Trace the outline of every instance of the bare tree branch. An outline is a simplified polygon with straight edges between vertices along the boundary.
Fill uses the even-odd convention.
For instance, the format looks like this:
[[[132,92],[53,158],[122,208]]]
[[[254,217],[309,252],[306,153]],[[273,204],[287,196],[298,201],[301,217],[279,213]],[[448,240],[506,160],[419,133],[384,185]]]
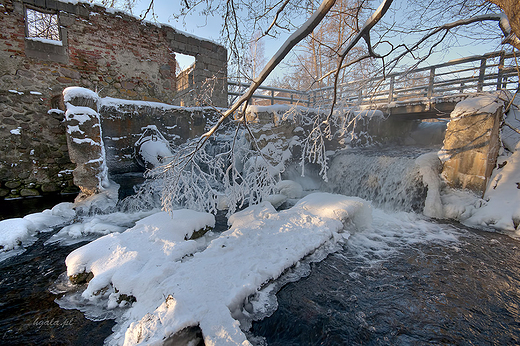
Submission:
[[[358,33],[350,42],[340,53],[340,58],[334,81],[334,87],[333,98],[330,113],[332,115],[337,98],[337,90],[339,74],[341,67],[346,56],[359,41],[361,39],[368,35],[370,31],[384,15],[386,13],[393,1],[394,0],[384,0],[377,9],[372,15],[365,23],[363,27]],[[369,38],[365,40],[365,41],[369,41]]]

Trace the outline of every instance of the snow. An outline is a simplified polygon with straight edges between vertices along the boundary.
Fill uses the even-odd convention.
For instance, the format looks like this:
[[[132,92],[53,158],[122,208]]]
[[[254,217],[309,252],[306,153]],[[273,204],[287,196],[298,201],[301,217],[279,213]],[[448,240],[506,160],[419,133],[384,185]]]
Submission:
[[[21,129],[23,128],[19,127],[18,128],[10,130],[10,133],[14,135],[21,135]]]
[[[2,248],[2,250],[7,250],[12,249],[19,246],[23,239],[27,239],[35,230],[34,224],[30,221],[22,218],[14,218],[0,221],[0,245]]]
[[[94,110],[88,107],[75,106],[69,103],[67,103],[67,107],[66,116],[67,120],[71,120],[73,119],[78,121],[80,125],[87,121],[88,121],[92,118],[98,118],[99,114]]]
[[[132,213],[115,212],[103,215],[96,215],[84,217],[81,221],[65,226],[57,233],[47,240],[46,244],[57,243],[57,242],[63,245],[68,245],[87,240],[92,240],[100,236],[112,233],[117,233],[125,231],[127,228],[133,226],[135,222],[157,212],[157,210],[152,210],[150,211],[143,211]]]
[[[63,42],[62,41],[49,39],[38,37],[27,37],[24,39],[29,40],[43,43],[48,44],[50,44],[58,46],[63,46]]]
[[[460,102],[456,104],[455,109],[451,112],[450,117],[451,119],[455,119],[470,115],[477,113],[488,113],[493,114],[497,111],[499,107],[503,106],[503,101],[500,99],[503,93],[489,93],[484,95],[476,97],[469,98]]]
[[[75,138],[75,137],[71,140],[75,143],[80,144],[87,143],[93,146],[100,146],[101,144],[94,141],[93,139],[89,138],[79,139],[81,138]]]
[[[115,308],[120,294],[133,295],[137,300],[126,310],[108,344],[160,344],[164,339],[186,327],[199,325],[202,329],[206,345],[249,344],[239,326],[239,322],[233,318],[233,313],[241,308],[245,298],[254,294],[268,281],[279,276],[288,268],[326,243],[341,241],[349,236],[345,229],[348,224],[348,230],[369,228],[371,221],[371,208],[369,203],[358,198],[324,193],[315,193],[307,196],[290,209],[278,212],[267,202],[246,209],[231,216],[229,220],[230,229],[214,239],[214,234],[207,235],[197,240],[183,240],[192,232],[206,226],[213,226],[213,215],[186,210],[175,210],[171,216],[163,212],[145,218],[123,233],[116,233],[105,236],[72,252],[66,259],[68,275],[92,271],[94,275],[83,295],[84,299],[99,300],[99,291],[109,286],[104,296],[108,296],[107,308]]]
[[[32,241],[36,231],[42,231],[70,222],[76,214],[72,207],[73,203],[60,203],[51,209],[44,210],[43,212],[30,214],[22,218],[13,218],[0,221],[0,251],[4,251],[29,245]]]
[[[74,132],[79,132],[80,134],[84,134],[84,130],[83,132],[79,127],[79,125],[71,126],[73,125],[68,125],[67,128],[67,133],[72,134]]]
[[[81,87],[68,87],[63,90],[64,103],[69,103],[73,98],[80,97],[92,99],[97,102],[98,104],[100,99],[97,93],[89,89]]]
[[[173,156],[169,143],[160,132],[155,125],[150,125],[141,129],[144,131],[144,132],[134,145],[138,148],[139,159],[143,161],[144,166],[149,169],[158,167],[169,162]]]
[[[138,107],[151,107],[159,109],[168,110],[185,110],[190,112],[196,111],[213,110],[224,111],[224,108],[212,107],[185,107],[172,105],[158,102],[148,101],[131,100],[121,99],[109,97],[105,97],[100,100],[100,106],[105,107],[114,107],[118,108],[127,105]]]
[[[277,183],[275,187],[275,191],[292,199],[301,198],[303,194],[303,187],[298,183],[294,181],[290,180],[282,180]]]
[[[507,125],[502,127],[501,139],[503,143],[504,147],[510,151],[514,151],[520,141],[520,134],[512,129],[510,128],[520,129],[520,108],[519,110],[520,102],[520,94],[517,94],[513,103],[507,115],[504,120]]]

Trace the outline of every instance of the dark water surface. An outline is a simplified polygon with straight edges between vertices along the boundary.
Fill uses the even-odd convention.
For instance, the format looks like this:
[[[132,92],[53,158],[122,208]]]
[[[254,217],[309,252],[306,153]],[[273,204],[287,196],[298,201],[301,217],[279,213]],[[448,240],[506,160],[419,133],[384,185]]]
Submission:
[[[467,230],[456,243],[436,244],[423,243],[400,247],[396,253],[384,259],[368,248],[360,249],[347,243],[341,251],[331,255],[322,262],[313,264],[311,274],[297,282],[286,285],[278,294],[279,309],[270,317],[259,322],[254,322],[251,331],[254,335],[263,336],[269,345],[520,345],[520,265],[519,242],[501,234]]]
[[[0,199],[0,220],[11,218],[22,217],[31,213],[41,212],[46,209],[50,209],[61,202],[73,202],[77,194],[55,194],[57,195],[40,196],[36,197],[7,200]]]
[[[66,247],[55,245],[42,245],[54,232],[40,233],[39,239],[22,254],[10,258],[0,263],[0,345],[102,345],[105,338],[111,333],[111,329],[114,324],[112,320],[98,322],[88,321],[80,311],[61,309],[54,301],[58,296],[49,291],[50,287],[60,274],[66,271],[65,258],[71,251],[86,243],[80,243]]]

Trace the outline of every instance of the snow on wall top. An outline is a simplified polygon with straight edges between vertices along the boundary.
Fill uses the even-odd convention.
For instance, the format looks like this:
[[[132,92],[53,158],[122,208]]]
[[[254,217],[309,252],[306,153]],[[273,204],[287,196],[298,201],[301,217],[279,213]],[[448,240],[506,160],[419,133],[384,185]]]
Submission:
[[[100,99],[100,98],[97,93],[89,89],[80,87],[69,87],[63,90],[64,103],[65,102],[70,102],[73,98],[80,97],[86,98],[94,100],[98,103]]]
[[[122,14],[131,17],[144,24],[148,24],[153,25],[160,28],[163,27],[168,27],[172,29],[177,33],[184,35],[184,36],[194,38],[198,40],[212,43],[221,46],[221,44],[209,39],[200,37],[177,29],[170,25],[163,23],[156,22],[147,20],[143,20],[138,16],[124,11],[120,9],[110,8],[106,8],[104,7],[102,3],[97,1],[91,2],[84,1],[78,0],[56,0],[57,2],[68,3],[74,5],[82,5],[92,7],[97,6],[105,8],[105,10],[106,12],[114,14]]]
[[[453,119],[459,118],[477,113],[488,113],[492,114],[496,112],[499,107],[503,106],[503,102],[501,98],[502,93],[493,93],[467,99],[460,102],[456,105],[454,110],[450,113],[450,118]]]
[[[161,109],[166,110],[180,110],[195,111],[212,110],[217,109],[215,110],[225,111],[225,108],[211,107],[191,107],[177,106],[159,102],[148,101],[132,100],[121,99],[109,97],[105,97],[101,99],[100,106],[113,107],[118,107],[127,105],[131,106],[142,107],[149,107]]]

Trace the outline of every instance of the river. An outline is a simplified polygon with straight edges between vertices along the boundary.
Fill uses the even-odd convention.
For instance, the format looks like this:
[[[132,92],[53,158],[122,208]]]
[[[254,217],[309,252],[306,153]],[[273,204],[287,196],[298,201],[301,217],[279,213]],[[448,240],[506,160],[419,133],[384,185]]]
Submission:
[[[520,268],[519,241],[499,233],[466,227],[455,222],[431,220],[413,211],[422,208],[418,198],[426,193],[422,185],[412,191],[408,180],[401,188],[395,176],[387,185],[381,175],[374,179],[375,169],[365,162],[371,172],[366,178],[372,189],[369,193],[362,180],[356,180],[355,190],[365,191],[366,196],[374,199],[373,226],[364,230],[352,230],[350,238],[322,261],[310,264],[311,270],[301,280],[283,285],[276,296],[272,315],[252,324],[248,337],[256,345],[490,345],[520,344]],[[0,262],[0,332],[2,345],[101,345],[114,326],[114,320],[90,321],[80,311],[63,309],[54,301],[64,295],[55,289],[56,283],[65,271],[64,257],[85,242],[67,246],[44,243],[56,231],[39,233],[37,241],[20,254]],[[385,165],[380,174],[391,175],[396,164],[402,172],[406,164],[399,158],[381,160],[374,157]],[[405,201],[400,197],[393,209],[388,203],[388,198],[396,189],[411,196]],[[344,180],[348,174],[342,171],[338,178]],[[348,157],[341,162],[356,161],[354,157]],[[220,219],[221,228],[225,229],[225,220]],[[352,170],[359,170],[359,166],[353,165]],[[374,190],[377,180],[380,188]],[[363,175],[357,172],[356,179]]]

